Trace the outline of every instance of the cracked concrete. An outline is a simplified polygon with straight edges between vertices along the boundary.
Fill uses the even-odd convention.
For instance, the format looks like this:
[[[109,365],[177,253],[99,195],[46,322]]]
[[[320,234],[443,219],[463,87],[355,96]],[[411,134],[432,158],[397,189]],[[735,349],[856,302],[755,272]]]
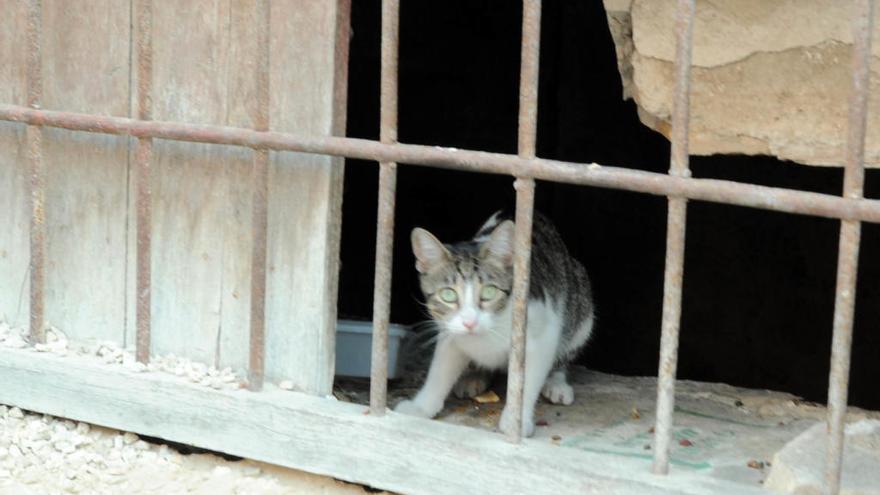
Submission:
[[[761,154],[813,165],[840,165],[844,159],[848,96],[850,91],[852,38],[850,26],[851,2],[830,0],[784,0],[773,2],[758,0],[731,0],[726,2],[698,1],[694,32],[690,146],[692,154]],[[605,0],[609,26],[615,45],[625,98],[631,98],[637,103],[639,116],[643,123],[668,137],[673,85],[675,1],[669,0]],[[868,166],[880,167],[880,113],[869,111],[866,161]],[[876,108],[880,102],[880,76],[875,62],[871,86],[870,108]],[[880,43],[873,43],[874,60],[880,56]]]

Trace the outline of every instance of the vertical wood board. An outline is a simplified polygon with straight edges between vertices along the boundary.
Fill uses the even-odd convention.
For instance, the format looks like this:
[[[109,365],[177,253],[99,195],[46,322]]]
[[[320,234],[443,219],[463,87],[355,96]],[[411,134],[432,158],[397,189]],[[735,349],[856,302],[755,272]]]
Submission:
[[[43,157],[46,174],[47,265],[46,270],[46,319],[75,340],[108,340],[122,342],[125,325],[125,270],[127,215],[128,140],[123,137],[92,134],[55,129],[43,129]],[[130,8],[127,2],[100,0],[78,3],[61,0],[43,0],[42,68],[43,86],[42,108],[128,117],[129,108]]]
[[[3,122],[0,125],[0,320],[5,319],[13,326],[24,326],[28,324],[29,307],[29,225],[30,213],[27,194],[28,169],[24,141],[24,126]],[[25,66],[26,48],[27,4],[18,0],[0,0],[0,58],[0,101],[24,105],[27,99]]]
[[[250,150],[234,147],[157,140],[153,147],[153,256],[152,263],[153,353],[174,353],[207,363],[242,368],[246,367],[249,292],[250,226]],[[255,1],[201,0],[183,3],[171,0],[155,0],[153,7],[153,118],[163,120],[251,127],[252,121],[245,104],[254,91],[254,82],[246,80],[255,63],[255,43],[240,43],[255,26],[249,16],[255,7]]]
[[[267,324],[267,377],[271,380],[290,379],[298,390],[327,395],[332,387],[335,354],[336,294],[339,248],[339,221],[343,172],[343,161],[338,158],[282,152],[273,154],[270,174]],[[348,3],[331,0],[305,2],[287,1],[273,3],[271,34],[270,127],[274,130],[328,136],[344,127],[345,93],[338,90],[347,65],[347,50],[338,50],[340,42],[348,43]]]

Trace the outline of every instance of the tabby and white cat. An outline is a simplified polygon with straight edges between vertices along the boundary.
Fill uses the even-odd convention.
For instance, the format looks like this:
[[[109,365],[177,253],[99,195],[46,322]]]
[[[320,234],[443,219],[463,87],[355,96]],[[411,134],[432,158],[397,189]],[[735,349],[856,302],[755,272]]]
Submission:
[[[421,286],[428,310],[440,333],[425,383],[412,400],[404,400],[396,406],[395,411],[432,419],[443,407],[445,399],[452,388],[460,398],[478,395],[487,389],[490,370],[506,370],[510,353],[512,266],[514,239],[514,225],[509,216],[498,212],[487,220],[471,241],[445,245],[425,229],[413,229],[411,239]],[[534,220],[529,293],[522,433],[529,437],[534,431],[534,408],[540,393],[553,403],[569,405],[574,401],[573,387],[567,382],[566,367],[591,336],[594,319],[594,310],[589,279],[583,266],[570,256],[554,226],[542,215],[536,214]],[[504,407],[498,429],[508,433],[513,427],[509,407]]]

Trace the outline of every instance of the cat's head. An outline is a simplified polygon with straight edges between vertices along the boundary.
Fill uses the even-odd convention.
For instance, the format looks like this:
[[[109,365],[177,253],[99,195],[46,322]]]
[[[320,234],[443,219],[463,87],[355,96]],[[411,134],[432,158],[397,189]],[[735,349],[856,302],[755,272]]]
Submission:
[[[430,316],[438,323],[441,329],[453,335],[478,334],[490,331],[495,320],[507,306],[513,281],[512,267],[514,236],[514,223],[508,220],[498,224],[490,234],[471,241],[448,245],[441,242],[425,229],[417,228],[412,231],[411,240],[421,287]]]

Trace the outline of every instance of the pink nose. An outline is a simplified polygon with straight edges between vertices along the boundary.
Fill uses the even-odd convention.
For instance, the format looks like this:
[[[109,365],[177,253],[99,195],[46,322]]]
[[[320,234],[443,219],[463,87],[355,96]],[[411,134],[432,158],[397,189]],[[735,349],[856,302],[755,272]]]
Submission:
[[[473,330],[476,326],[478,321],[474,320],[464,320],[462,323],[465,328],[469,330]]]

